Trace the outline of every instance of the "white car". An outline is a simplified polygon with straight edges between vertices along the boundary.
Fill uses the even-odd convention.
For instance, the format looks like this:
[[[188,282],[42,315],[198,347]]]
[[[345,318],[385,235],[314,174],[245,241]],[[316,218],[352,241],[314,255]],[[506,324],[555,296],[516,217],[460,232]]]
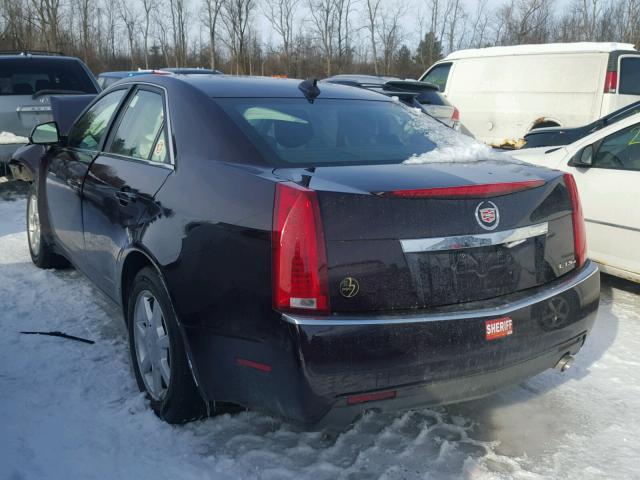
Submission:
[[[508,152],[511,156],[527,162],[572,173],[577,183],[586,222],[589,257],[601,265],[601,271],[640,283],[640,112],[604,128],[569,145],[561,147],[544,147]]]

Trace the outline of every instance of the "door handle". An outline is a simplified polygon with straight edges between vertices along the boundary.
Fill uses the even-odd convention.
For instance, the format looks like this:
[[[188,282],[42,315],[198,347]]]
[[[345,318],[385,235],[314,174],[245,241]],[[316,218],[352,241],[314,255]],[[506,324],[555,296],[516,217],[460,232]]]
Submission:
[[[126,206],[130,203],[135,201],[138,197],[137,193],[125,190],[121,190],[114,193],[114,194],[121,206]]]

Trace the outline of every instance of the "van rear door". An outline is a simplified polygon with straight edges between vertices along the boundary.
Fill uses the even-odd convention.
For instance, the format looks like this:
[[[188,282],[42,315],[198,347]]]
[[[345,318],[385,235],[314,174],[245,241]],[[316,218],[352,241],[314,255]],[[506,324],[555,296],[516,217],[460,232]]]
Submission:
[[[621,55],[617,55],[617,62],[613,64],[617,66],[617,70],[610,70],[609,76],[617,72],[617,85],[605,85],[605,90],[605,94],[603,100],[602,116],[612,112],[632,103],[640,100],[640,55],[631,53]],[[609,88],[608,93],[606,89]]]

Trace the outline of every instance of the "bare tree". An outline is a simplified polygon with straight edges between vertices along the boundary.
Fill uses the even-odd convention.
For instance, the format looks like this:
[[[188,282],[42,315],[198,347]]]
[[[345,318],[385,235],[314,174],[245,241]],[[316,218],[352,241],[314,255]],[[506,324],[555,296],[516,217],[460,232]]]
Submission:
[[[205,25],[207,28],[209,40],[209,60],[210,68],[215,69],[216,67],[216,45],[217,29],[224,1],[225,0],[204,0],[205,21]]]
[[[149,69],[149,33],[151,21],[151,14],[153,9],[157,7],[157,3],[156,0],[142,0],[142,5],[144,13],[144,21],[142,29],[143,43],[144,52],[143,57],[144,59],[145,69]]]
[[[377,40],[377,31],[378,11],[380,7],[381,0],[366,0],[366,11],[367,21],[366,28],[368,31],[372,49],[374,69],[376,75],[379,75],[378,63]]]
[[[293,41],[294,25],[296,14],[300,0],[271,0],[266,2],[265,9],[265,14],[275,32],[279,35],[282,41],[286,68],[288,75],[291,71],[291,52]]]
[[[330,77],[332,70],[332,60],[334,53],[334,43],[336,24],[336,6],[334,0],[309,0],[310,18],[313,27],[322,44],[325,61],[325,74]]]
[[[186,26],[188,13],[185,0],[169,0],[169,5],[171,22],[174,53],[175,67],[183,66],[186,64],[187,50],[187,39]]]
[[[135,56],[135,47],[134,49],[136,27],[137,13],[132,3],[127,0],[119,0],[118,7],[119,14],[125,28],[126,33],[129,46],[131,68],[134,69],[136,64],[134,56]]]
[[[392,61],[393,61],[402,41],[402,35],[400,29],[400,22],[407,9],[400,4],[392,4],[381,10],[379,15],[378,39],[383,50],[383,59],[384,73],[389,74],[392,69]]]
[[[61,20],[60,15],[60,0],[31,0],[34,9],[38,17],[40,23],[40,27],[43,31],[47,49],[53,51],[59,49],[59,34],[58,32]]]
[[[247,53],[249,41],[249,31],[255,5],[255,0],[228,0],[224,3],[222,12],[224,21],[229,38],[228,40],[232,55],[234,58],[236,69],[236,73],[243,74],[247,72],[248,68],[248,62]]]

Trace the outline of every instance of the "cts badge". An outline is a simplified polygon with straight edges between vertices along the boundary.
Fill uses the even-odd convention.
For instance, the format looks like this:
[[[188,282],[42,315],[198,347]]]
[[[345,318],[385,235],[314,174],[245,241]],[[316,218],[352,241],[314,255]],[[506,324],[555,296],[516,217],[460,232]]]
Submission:
[[[359,283],[355,278],[351,277],[346,277],[341,281],[340,286],[340,292],[343,297],[347,298],[351,298],[357,295],[359,291]]]
[[[490,201],[483,201],[478,204],[475,210],[475,217],[477,222],[483,229],[488,230],[494,230],[498,225],[500,220],[498,207],[494,203]]]
[[[485,321],[485,336],[486,340],[493,340],[505,337],[509,335],[513,334],[513,320],[509,317],[503,317],[499,318]]]

